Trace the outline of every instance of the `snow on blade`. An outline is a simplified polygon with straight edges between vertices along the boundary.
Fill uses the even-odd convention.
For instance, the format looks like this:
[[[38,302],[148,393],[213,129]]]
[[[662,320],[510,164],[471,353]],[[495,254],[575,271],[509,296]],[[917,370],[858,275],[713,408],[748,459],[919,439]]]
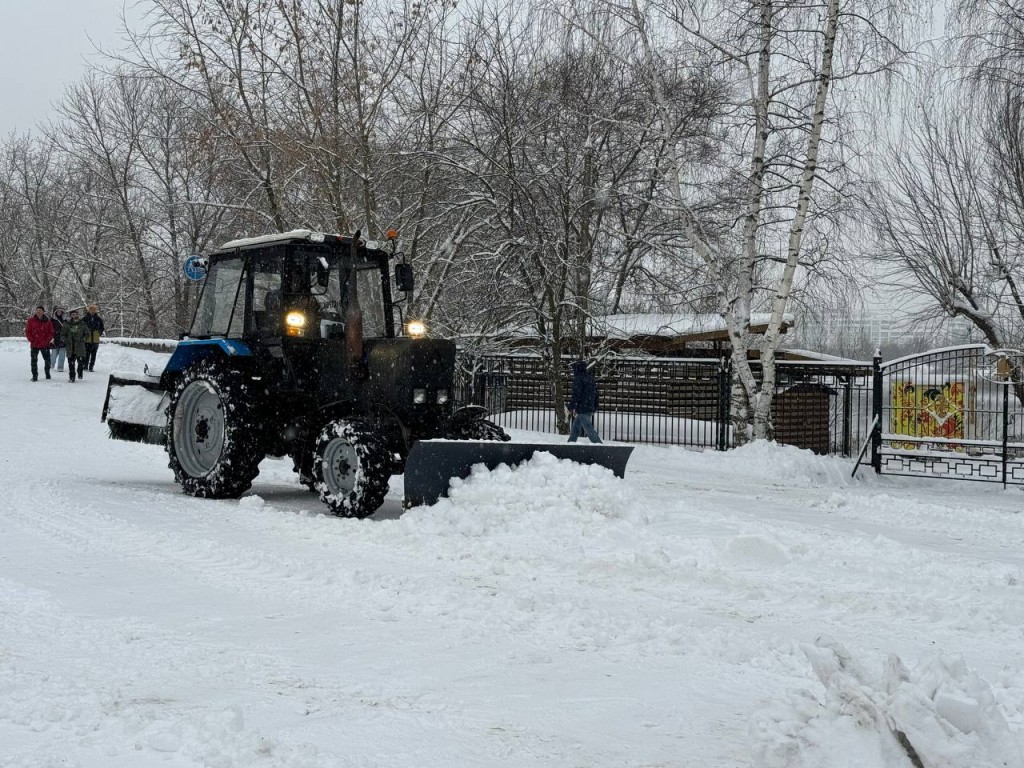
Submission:
[[[481,536],[495,534],[512,529],[548,530],[573,525],[583,529],[610,519],[620,518],[641,523],[646,517],[629,499],[627,486],[608,469],[595,465],[584,465],[556,458],[548,452],[538,452],[530,460],[512,468],[503,464],[491,472],[482,464],[475,465],[470,475],[463,480],[452,478],[450,495],[429,508],[416,508],[407,515],[410,524],[423,526],[423,530],[443,535],[452,534]]]

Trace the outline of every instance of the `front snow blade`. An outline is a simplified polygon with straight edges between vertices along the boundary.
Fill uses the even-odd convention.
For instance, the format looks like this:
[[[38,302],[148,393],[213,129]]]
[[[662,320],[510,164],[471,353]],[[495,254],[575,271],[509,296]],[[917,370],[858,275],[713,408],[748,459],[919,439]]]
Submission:
[[[633,446],[567,443],[554,444],[456,440],[431,440],[415,442],[406,461],[404,480],[405,488],[404,507],[435,504],[441,496],[447,496],[451,479],[468,477],[474,464],[482,464],[492,470],[502,464],[513,466],[528,460],[537,452],[547,452],[561,459],[567,459],[582,464],[599,465],[608,468],[618,477],[623,477]]]
[[[119,373],[110,375],[101,418],[108,425],[111,437],[115,439],[161,445],[166,444],[166,410],[169,399],[168,394],[160,388],[159,377]]]

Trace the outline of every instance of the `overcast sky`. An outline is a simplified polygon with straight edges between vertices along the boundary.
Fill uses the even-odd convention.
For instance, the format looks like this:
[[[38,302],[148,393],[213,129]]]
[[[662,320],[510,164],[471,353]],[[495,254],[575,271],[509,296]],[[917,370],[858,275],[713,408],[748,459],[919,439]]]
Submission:
[[[116,47],[119,41],[120,17],[125,3],[130,7],[134,0],[0,0],[0,138],[15,132],[25,132],[54,114],[52,104],[61,98],[65,86],[78,80],[83,74],[86,58],[92,56],[96,46],[89,40],[106,47]]]

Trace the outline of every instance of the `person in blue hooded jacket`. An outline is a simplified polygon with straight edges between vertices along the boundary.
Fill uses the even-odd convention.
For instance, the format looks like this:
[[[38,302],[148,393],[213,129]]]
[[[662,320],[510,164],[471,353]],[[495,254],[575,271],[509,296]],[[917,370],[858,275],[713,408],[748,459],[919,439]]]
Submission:
[[[568,405],[568,409],[571,422],[568,442],[576,442],[581,434],[586,434],[592,443],[602,443],[593,424],[593,417],[598,408],[598,389],[597,382],[586,361],[580,360],[572,364],[573,375],[571,399]]]

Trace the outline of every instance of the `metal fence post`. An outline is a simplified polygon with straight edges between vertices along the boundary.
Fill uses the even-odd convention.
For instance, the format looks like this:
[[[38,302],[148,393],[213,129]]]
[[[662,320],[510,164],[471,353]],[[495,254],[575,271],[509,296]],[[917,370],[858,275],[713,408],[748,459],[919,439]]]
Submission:
[[[881,473],[881,445],[882,423],[882,409],[883,387],[881,365],[882,359],[880,350],[876,350],[873,360],[873,388],[872,407],[874,419],[874,425],[871,437],[871,463],[877,475]]]
[[[718,432],[716,449],[720,451],[728,450],[730,446],[728,437],[731,418],[731,362],[723,357],[720,361],[718,373]]]
[[[1009,381],[1003,383],[1002,426],[1002,483],[1005,489],[1007,483],[1008,443],[1009,419]]]
[[[853,405],[852,388],[852,382],[848,377],[843,387],[843,455],[849,458],[852,454],[852,409]]]

